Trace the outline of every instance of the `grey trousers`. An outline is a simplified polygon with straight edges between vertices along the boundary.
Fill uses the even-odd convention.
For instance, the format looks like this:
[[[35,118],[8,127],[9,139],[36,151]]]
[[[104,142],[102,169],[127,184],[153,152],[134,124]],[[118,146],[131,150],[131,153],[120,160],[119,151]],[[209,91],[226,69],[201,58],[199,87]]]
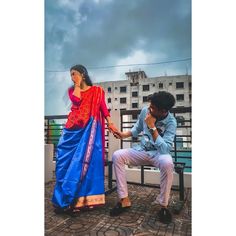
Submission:
[[[151,165],[160,169],[160,193],[156,200],[163,206],[168,206],[168,202],[170,194],[172,184],[173,180],[173,169],[174,167],[171,155],[167,154],[163,155],[158,154],[152,158],[144,151],[138,151],[129,147],[128,149],[121,149],[114,152],[112,157],[115,175],[116,175],[117,189],[118,194],[119,198],[124,198],[128,196],[127,180],[125,174],[125,165],[139,166],[142,165]]]

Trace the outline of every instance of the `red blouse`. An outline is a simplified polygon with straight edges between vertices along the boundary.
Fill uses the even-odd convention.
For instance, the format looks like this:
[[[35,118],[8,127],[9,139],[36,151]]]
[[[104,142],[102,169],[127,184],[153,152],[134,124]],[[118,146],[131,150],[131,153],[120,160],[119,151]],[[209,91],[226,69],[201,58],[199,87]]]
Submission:
[[[71,110],[71,112],[69,115],[73,115],[71,113],[79,113],[80,111],[79,112],[81,102],[83,99],[87,99],[89,93],[93,92],[93,90],[94,86],[91,86],[88,90],[84,91],[81,91],[81,98],[79,98],[74,95],[73,94],[74,89],[73,87],[68,90],[69,97],[72,103]],[[101,111],[103,116],[105,117],[110,116],[110,114],[107,108],[107,106],[105,102],[105,95],[104,91],[103,91],[100,108],[100,112]],[[67,128],[72,128],[72,127],[77,125],[76,122],[73,124],[70,123],[72,122],[67,122],[65,126]],[[82,110],[81,112],[83,112]]]

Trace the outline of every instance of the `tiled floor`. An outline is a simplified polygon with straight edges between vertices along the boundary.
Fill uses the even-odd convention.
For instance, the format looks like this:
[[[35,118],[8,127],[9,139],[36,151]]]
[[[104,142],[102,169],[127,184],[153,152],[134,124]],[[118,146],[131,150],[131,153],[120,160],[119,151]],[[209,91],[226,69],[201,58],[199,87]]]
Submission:
[[[178,192],[174,191],[171,192],[170,207],[173,214],[173,222],[168,225],[163,224],[158,221],[156,214],[160,206],[151,204],[155,199],[157,194],[159,193],[159,189],[139,186],[135,185],[129,185],[129,195],[132,202],[132,206],[130,210],[117,217],[109,217],[109,209],[113,207],[116,203],[117,199],[116,191],[106,197],[106,204],[104,207],[82,212],[76,217],[71,217],[67,215],[56,215],[53,211],[53,207],[50,201],[54,184],[54,182],[50,182],[45,185],[45,236],[77,236],[81,235],[86,236],[104,236],[102,235],[111,236],[136,236],[173,235],[178,236],[187,235],[191,235],[191,188],[185,189],[185,200],[183,209],[179,214],[175,214],[175,209],[178,204]]]

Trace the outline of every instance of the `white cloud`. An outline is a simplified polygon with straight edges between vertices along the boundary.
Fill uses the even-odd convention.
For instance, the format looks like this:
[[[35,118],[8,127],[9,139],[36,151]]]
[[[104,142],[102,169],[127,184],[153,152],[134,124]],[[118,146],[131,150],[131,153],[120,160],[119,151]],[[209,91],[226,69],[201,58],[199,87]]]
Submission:
[[[58,73],[47,73],[47,79],[45,82],[45,114],[50,115],[54,115],[67,114],[68,112],[67,105],[68,107],[68,99],[64,99],[67,98],[67,90],[72,84],[69,71],[68,72]]]
[[[113,1],[111,0],[93,0],[96,4],[103,3],[108,3]]]
[[[65,7],[72,10],[76,10],[77,11],[80,6],[84,3],[84,0],[58,0],[58,5],[65,8]]]
[[[128,56],[128,57],[120,59],[117,64],[119,65],[128,64],[143,64],[147,63],[152,62],[156,59],[156,55],[154,54],[148,53],[142,50],[137,50],[133,52]]]
[[[118,67],[96,70],[91,70],[90,74],[94,82],[114,81],[119,80],[124,80],[125,78],[125,73],[129,71],[143,70],[144,66],[140,65],[136,66],[130,66],[120,67],[118,66],[120,65],[143,64],[150,63],[156,60],[157,58],[158,57],[154,54],[148,53],[142,50],[138,49],[129,54],[127,57],[119,59],[116,64]],[[163,57],[163,53],[162,55],[158,54]]]
[[[137,71],[142,70],[146,73],[148,77],[157,77],[157,76],[185,74],[188,67],[188,73],[191,74],[190,70],[191,66],[186,62],[180,64],[176,66],[176,63],[170,64],[166,64],[144,65],[139,65],[129,66],[101,69],[94,69],[89,70],[90,75],[93,82],[97,83],[98,82],[126,80],[125,73],[131,71]],[[131,53],[131,54],[124,58],[119,59],[116,64],[118,66],[120,65],[145,64],[164,61],[168,59],[166,54],[161,52],[149,53],[139,49],[137,49]]]

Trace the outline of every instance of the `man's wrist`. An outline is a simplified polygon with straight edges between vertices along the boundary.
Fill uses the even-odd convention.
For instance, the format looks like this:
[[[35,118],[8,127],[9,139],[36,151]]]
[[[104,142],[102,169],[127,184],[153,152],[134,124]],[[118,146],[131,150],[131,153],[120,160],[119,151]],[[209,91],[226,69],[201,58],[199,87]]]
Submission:
[[[148,124],[148,129],[156,128],[155,124],[150,124],[149,126]]]
[[[158,129],[154,126],[155,127],[147,127],[149,128],[149,132],[151,133],[152,136],[157,130]]]

